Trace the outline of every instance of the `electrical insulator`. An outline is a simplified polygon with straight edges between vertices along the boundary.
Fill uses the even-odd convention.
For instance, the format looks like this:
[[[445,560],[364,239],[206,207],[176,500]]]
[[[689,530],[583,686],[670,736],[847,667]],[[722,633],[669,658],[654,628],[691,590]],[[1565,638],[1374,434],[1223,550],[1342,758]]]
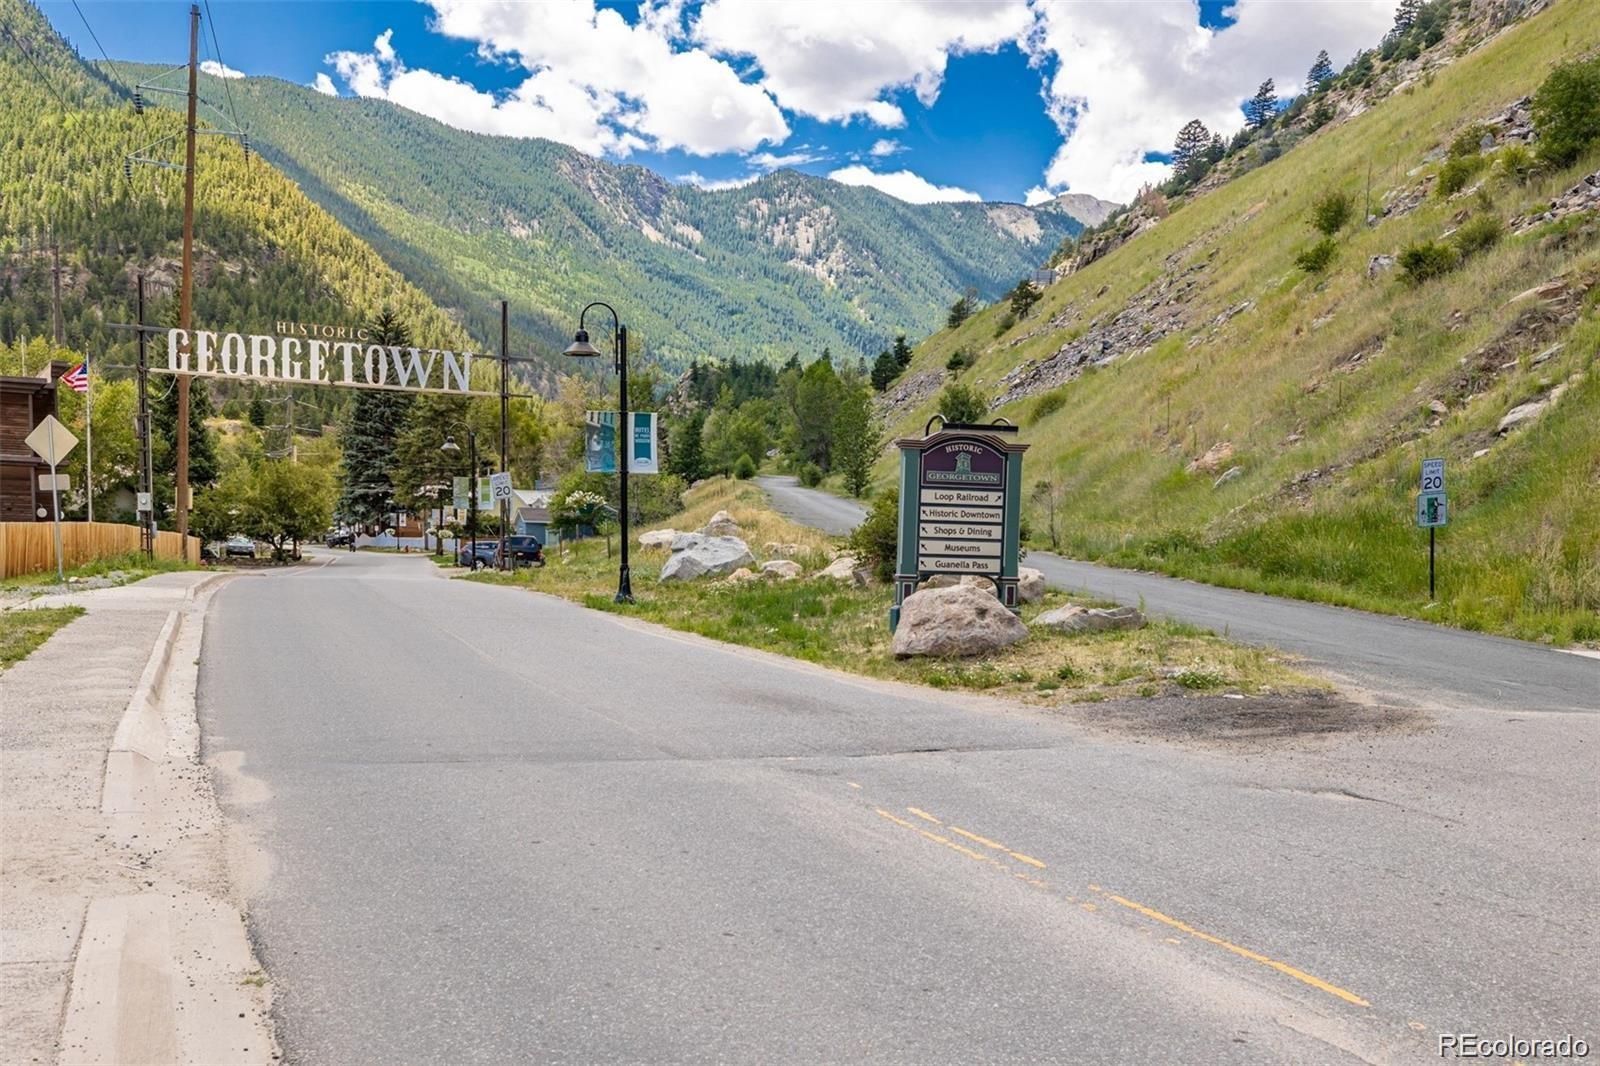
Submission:
[[[123,164],[123,171],[126,179],[131,183],[133,166],[130,158],[125,157]]]
[[[251,147],[248,135],[241,135],[241,140],[245,162],[248,162],[251,155]]]
[[[136,88],[133,95],[134,110],[136,114],[143,114],[144,110],[144,103],[142,93]]]

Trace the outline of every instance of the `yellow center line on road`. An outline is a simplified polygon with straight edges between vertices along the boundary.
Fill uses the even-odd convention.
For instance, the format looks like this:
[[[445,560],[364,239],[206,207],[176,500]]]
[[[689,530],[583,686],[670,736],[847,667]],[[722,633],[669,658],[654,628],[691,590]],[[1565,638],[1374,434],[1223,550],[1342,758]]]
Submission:
[[[1089,890],[1127,909],[1246,959],[1268,967],[1318,990],[1360,1007],[1371,1007],[1368,1001],[1347,990],[1287,964],[1198,929],[1174,917],[1105,890],[1099,884],[1089,883]],[[998,842],[953,825],[948,825],[929,812],[909,806],[905,809],[916,817],[946,828],[950,832],[1040,869],[1046,869],[1046,864],[1030,856],[1012,850]],[[882,808],[874,808],[877,814],[898,825],[975,860],[1007,870],[1005,865],[988,856],[919,826]],[[1014,876],[1042,889],[1049,889],[1046,882],[1020,874]],[[1078,903],[1086,911],[1095,912],[1099,909],[1092,901]],[[1166,943],[1181,943],[1174,938],[1165,937]],[[1067,902],[1078,902],[1074,897],[1066,896]]]
[[[1324,992],[1361,1007],[1370,1007],[1370,1003],[1357,995],[1291,966],[1197,929],[1175,918],[1115,894],[1103,893],[1107,899],[1152,919],[1170,926],[1196,938],[1258,963],[1265,965]]]

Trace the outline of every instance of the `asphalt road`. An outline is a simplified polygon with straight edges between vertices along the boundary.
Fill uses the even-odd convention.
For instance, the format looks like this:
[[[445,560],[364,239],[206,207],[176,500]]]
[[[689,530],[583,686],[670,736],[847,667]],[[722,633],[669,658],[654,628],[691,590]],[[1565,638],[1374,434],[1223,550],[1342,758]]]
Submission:
[[[1439,1032],[1599,1037],[1595,1004],[1600,904],[1592,825],[1600,807],[1592,719],[1571,715],[1457,712],[1425,730],[1311,738],[1239,750],[1120,738],[1078,716],[873,683],[668,632],[526,592],[445,579],[424,559],[357,553],[315,569],[234,579],[214,599],[202,658],[200,701],[207,759],[221,771],[223,804],[264,856],[248,915],[271,980],[285,1058],[295,1063],[750,1062],[1435,1062]]]
[[[1412,620],[1216,587],[1148,572],[1126,571],[1030,550],[1025,564],[1042,570],[1049,585],[1127,604],[1143,604],[1154,614],[1199,625],[1247,642],[1268,644],[1290,651],[1382,699],[1429,707],[1513,708],[1559,712],[1600,712],[1600,659]],[[758,478],[779,511],[799,522],[837,535],[847,532],[865,516],[863,507],[824,492],[799,486],[793,477]]]

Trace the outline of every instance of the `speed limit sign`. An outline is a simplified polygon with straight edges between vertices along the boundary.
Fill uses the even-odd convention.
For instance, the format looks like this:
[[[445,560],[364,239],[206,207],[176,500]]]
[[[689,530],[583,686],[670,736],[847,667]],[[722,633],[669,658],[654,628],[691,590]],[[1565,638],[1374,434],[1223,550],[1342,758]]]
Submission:
[[[1445,464],[1442,458],[1423,459],[1421,467],[1420,492],[1425,495],[1445,492]]]
[[[491,498],[497,502],[510,500],[513,494],[511,476],[509,472],[497,472],[490,475]]]

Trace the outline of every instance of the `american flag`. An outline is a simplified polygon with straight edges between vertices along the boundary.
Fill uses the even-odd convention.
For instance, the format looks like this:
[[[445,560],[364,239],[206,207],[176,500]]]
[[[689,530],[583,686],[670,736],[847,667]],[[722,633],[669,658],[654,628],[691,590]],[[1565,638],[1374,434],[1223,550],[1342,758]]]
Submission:
[[[77,392],[86,392],[89,387],[89,380],[86,362],[81,362],[77,366],[63,374],[60,379],[61,383]]]

